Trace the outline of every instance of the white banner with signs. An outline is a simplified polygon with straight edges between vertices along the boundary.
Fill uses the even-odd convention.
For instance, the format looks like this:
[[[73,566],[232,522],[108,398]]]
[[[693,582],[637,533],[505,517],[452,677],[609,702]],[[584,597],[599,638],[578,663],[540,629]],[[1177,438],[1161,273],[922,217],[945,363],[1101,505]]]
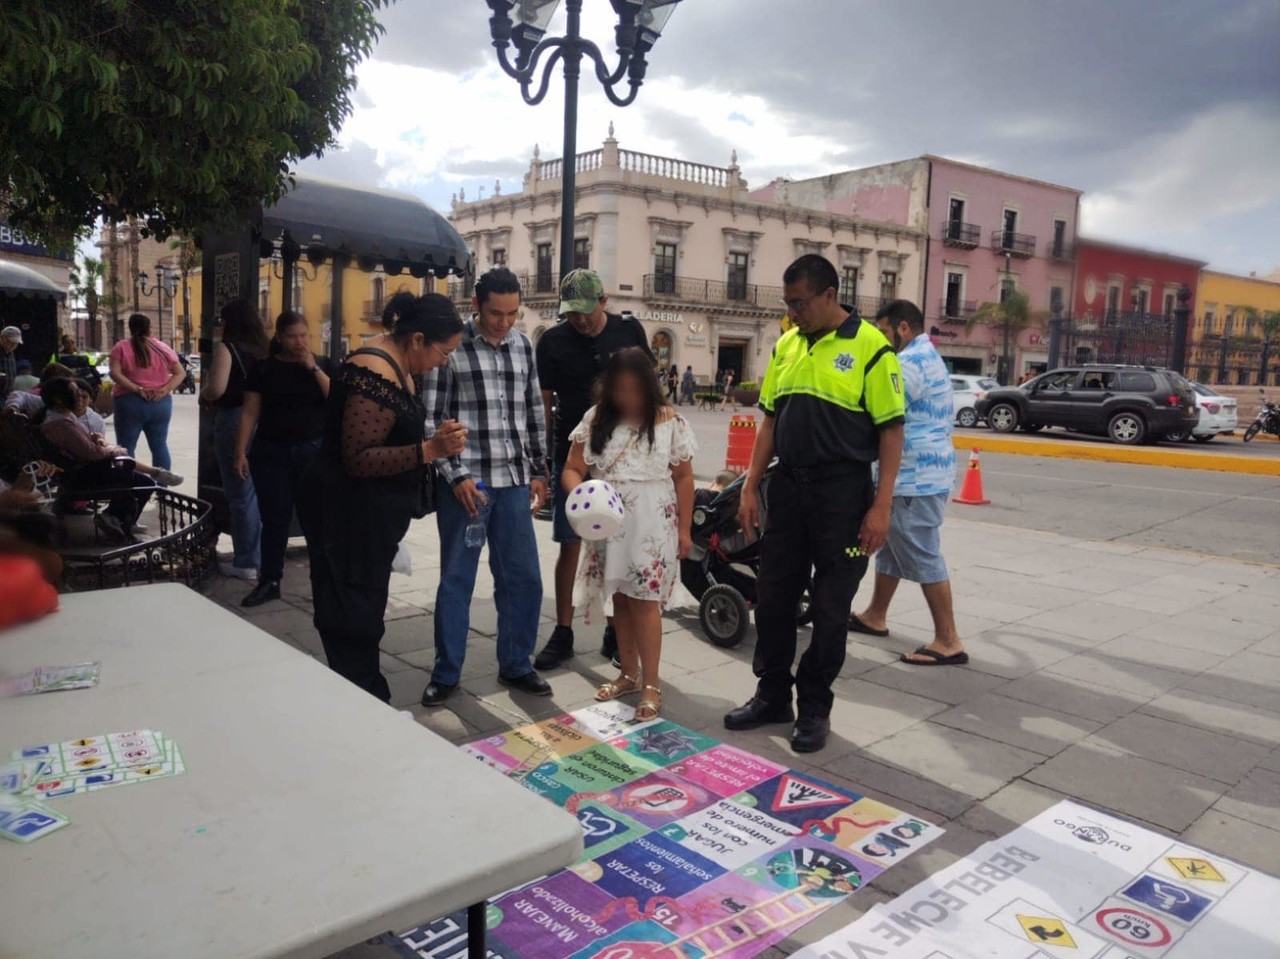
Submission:
[[[1112,959],[1274,959],[1280,955],[1280,879],[1079,804],[1065,800],[999,840],[992,841],[884,905],[876,905],[858,921],[795,954],[795,959]]]

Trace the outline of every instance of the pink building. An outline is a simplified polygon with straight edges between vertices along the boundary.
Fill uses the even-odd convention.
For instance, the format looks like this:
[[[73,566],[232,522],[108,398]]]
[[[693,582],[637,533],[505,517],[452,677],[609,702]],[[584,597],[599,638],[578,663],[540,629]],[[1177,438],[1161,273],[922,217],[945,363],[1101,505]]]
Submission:
[[[1048,360],[1047,318],[1056,297],[1066,314],[1071,308],[1074,250],[1081,191],[926,154],[918,158],[799,181],[777,180],[751,195],[756,199],[908,226],[928,235],[920,305],[936,344],[955,372],[994,374],[1006,382],[1016,382],[1026,372],[1043,370]],[[1009,330],[1008,369],[1004,368],[1005,328],[972,321],[982,302],[998,301],[1006,285],[1027,294],[1035,315],[1029,327]]]

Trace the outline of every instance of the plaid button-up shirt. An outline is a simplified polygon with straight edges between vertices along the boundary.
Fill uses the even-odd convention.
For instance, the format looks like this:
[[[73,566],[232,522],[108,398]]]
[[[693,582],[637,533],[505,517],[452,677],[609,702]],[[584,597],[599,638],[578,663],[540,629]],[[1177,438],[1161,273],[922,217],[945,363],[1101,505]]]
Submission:
[[[436,466],[452,486],[471,477],[494,489],[527,485],[532,479],[548,479],[545,444],[546,430],[545,412],[531,342],[513,328],[496,348],[482,336],[472,319],[465,324],[461,342],[448,364],[424,379],[423,401],[428,414],[427,435],[433,435],[436,425],[447,419],[458,419],[468,430],[467,445],[462,455],[436,461]]]

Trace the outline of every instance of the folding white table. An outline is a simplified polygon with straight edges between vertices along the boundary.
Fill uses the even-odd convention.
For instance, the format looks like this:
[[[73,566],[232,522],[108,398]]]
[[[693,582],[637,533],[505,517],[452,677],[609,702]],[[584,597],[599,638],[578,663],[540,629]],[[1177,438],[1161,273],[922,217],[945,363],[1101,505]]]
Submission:
[[[183,586],[159,585],[64,596],[59,613],[0,634],[0,671],[17,674],[39,666],[102,661],[98,687],[0,700],[0,750],[142,727],[159,730],[178,742],[187,774],[51,801],[73,824],[24,846],[0,840],[0,954],[8,959],[83,954],[199,959],[323,956],[371,937],[469,908],[470,952],[483,957],[484,903],[491,896],[571,864],[583,848],[576,818],[460,752],[456,747],[346,682],[327,668]]]

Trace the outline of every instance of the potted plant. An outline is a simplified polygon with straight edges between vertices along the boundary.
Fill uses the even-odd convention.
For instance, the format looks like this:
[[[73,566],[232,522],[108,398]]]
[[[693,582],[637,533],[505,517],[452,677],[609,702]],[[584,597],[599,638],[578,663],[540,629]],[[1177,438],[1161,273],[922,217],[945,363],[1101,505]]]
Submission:
[[[740,406],[753,407],[759,402],[759,384],[754,381],[744,381],[736,386],[734,390],[734,399]]]

